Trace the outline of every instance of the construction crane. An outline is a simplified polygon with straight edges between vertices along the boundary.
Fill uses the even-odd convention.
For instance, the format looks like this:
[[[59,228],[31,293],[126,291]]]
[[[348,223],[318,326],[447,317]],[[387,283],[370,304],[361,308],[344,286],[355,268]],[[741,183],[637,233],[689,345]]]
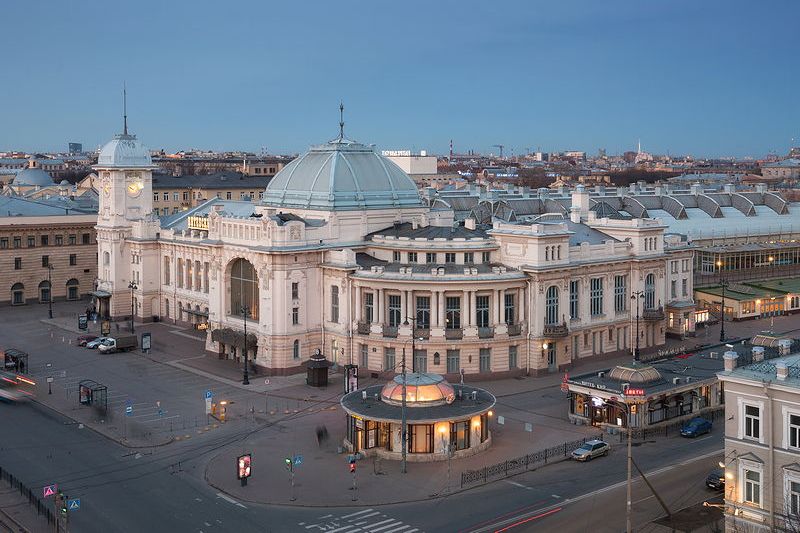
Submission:
[[[502,158],[503,158],[503,150],[505,146],[506,145],[499,144],[495,144],[497,145],[492,145],[492,147],[499,148],[499,157]]]

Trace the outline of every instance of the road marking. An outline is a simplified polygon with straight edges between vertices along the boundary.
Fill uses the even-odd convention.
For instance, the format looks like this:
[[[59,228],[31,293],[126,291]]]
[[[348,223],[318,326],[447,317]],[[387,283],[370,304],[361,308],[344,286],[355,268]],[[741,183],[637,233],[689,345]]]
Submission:
[[[354,525],[348,525],[333,530],[329,530],[328,533],[334,533],[344,531],[349,529],[355,527]],[[361,531],[360,527],[351,531],[350,533],[353,533],[357,531]]]
[[[376,512],[378,511],[374,512],[370,513],[372,514],[366,514],[357,518],[349,520],[347,521],[352,522],[357,519],[361,519],[366,518],[380,514],[380,512]],[[372,511],[372,509],[370,509],[366,512]],[[341,517],[344,518],[346,517]]]
[[[522,524],[559,512],[563,508],[560,507],[532,516],[495,531],[495,533],[501,533],[510,530],[510,529]]]
[[[248,508],[234,499],[222,493],[217,493],[216,495],[220,498],[221,498],[227,501],[232,504],[239,506],[243,508]]]
[[[374,528],[369,530],[370,532],[375,533],[384,530],[388,528],[392,528],[402,524],[402,523],[403,522],[392,519],[388,521],[392,523],[389,524],[378,528]],[[375,524],[373,525],[378,525],[382,523],[377,523],[379,524]]]
[[[654,498],[654,495],[650,495],[650,496],[643,498],[639,500],[633,501],[632,504],[635,504]]]
[[[405,525],[400,527],[383,532],[386,533],[395,533],[399,531],[401,531],[410,527],[411,526]],[[411,531],[417,531],[415,530],[417,529],[413,530]]]
[[[556,499],[562,498],[561,497],[561,496],[556,494],[551,494],[551,496]]]
[[[506,482],[515,486],[526,489],[531,490],[530,487],[527,486],[518,482],[510,480],[506,480]]]
[[[374,526],[377,526],[388,523],[389,522],[393,522],[396,520],[392,519],[387,519],[389,520],[383,520],[383,521],[372,524],[369,526],[371,531]]]

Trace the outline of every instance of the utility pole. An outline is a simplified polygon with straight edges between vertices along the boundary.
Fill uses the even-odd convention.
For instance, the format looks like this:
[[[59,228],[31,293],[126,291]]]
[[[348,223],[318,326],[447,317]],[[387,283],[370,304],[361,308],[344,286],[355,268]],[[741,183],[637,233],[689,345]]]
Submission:
[[[406,369],[405,346],[404,344],[402,352],[401,366],[402,376],[402,389],[401,412],[401,443],[402,453],[401,472],[405,474],[407,471],[407,427],[406,404],[406,384],[407,382]]]
[[[626,505],[626,533],[632,533],[632,525],[631,521],[632,517],[632,432],[630,416],[630,404],[626,403],[627,408],[626,412],[627,422],[627,474]],[[638,331],[637,333],[637,345],[638,343]],[[637,302],[637,310],[638,308],[638,300]]]
[[[636,332],[634,353],[633,354],[633,361],[634,365],[640,361],[640,352],[639,341],[640,337],[639,324],[640,315],[639,308],[640,308],[639,303],[640,299],[644,296],[644,291],[633,291],[631,296],[631,300],[635,301],[636,309],[636,319],[635,328]]]
[[[243,316],[244,328],[244,344],[243,359],[244,363],[243,372],[243,378],[242,385],[249,385],[248,364],[247,334],[247,318],[249,314],[249,308],[246,306],[242,306],[241,311]]]
[[[134,324],[134,311],[135,313],[134,304],[134,291],[139,287],[132,281],[130,281],[128,287],[131,292],[131,318],[130,329],[132,334],[135,333]]]
[[[725,338],[725,290],[727,283],[723,275],[723,268],[724,264],[720,259],[716,263],[719,269],[720,282],[721,290],[722,290],[721,295],[722,302],[721,303],[721,316],[720,321],[721,325],[720,334],[720,342],[724,342]]]
[[[53,295],[53,291],[51,275],[52,271],[54,268],[52,264],[51,265],[48,260],[48,288],[49,292],[48,303],[48,311],[49,319],[53,319],[53,311],[52,307]]]

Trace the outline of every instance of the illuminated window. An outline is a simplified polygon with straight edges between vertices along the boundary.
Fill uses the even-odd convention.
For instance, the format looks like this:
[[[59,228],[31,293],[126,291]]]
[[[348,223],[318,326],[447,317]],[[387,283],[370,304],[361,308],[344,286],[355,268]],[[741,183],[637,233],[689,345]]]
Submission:
[[[249,311],[248,316],[257,320],[259,316],[259,296],[258,279],[253,265],[245,259],[239,258],[232,263],[229,283],[231,296],[230,303],[230,314],[236,316],[242,316],[244,308]]]

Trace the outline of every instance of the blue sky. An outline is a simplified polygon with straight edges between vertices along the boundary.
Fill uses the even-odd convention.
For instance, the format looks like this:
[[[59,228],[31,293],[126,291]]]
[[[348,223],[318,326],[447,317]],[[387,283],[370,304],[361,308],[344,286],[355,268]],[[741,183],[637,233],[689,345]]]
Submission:
[[[64,150],[69,140],[93,148],[121,130],[121,86],[127,82],[129,126],[148,147],[172,150],[188,148],[268,150],[273,153],[294,153],[337,135],[339,99],[344,100],[347,135],[386,149],[423,149],[444,153],[452,137],[457,151],[490,151],[495,143],[519,153],[529,147],[552,151],[577,148],[594,154],[600,146],[615,154],[634,147],[640,137],[644,149],[658,153],[751,156],[786,152],[793,138],[800,138],[799,1],[673,0],[510,2],[433,1],[241,2],[179,1],[9,0],[0,7],[0,48],[4,53],[4,74],[0,87],[0,150]]]

